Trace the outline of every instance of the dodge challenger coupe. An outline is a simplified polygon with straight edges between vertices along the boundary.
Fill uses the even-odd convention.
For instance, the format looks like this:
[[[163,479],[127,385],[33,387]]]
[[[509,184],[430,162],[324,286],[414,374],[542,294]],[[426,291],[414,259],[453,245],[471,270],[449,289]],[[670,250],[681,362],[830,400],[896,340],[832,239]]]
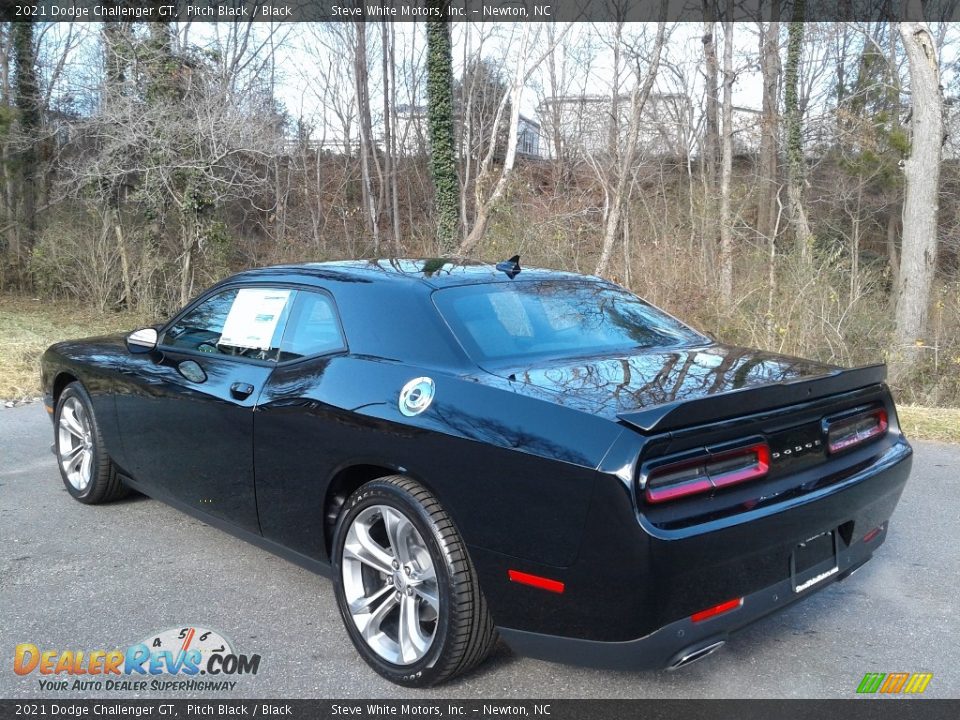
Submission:
[[[120,336],[57,343],[42,356],[42,375],[62,479],[69,493],[82,503],[108,502],[131,487],[331,578],[348,636],[366,662],[387,679],[409,686],[431,685],[473,668],[487,656],[499,635],[518,654],[596,667],[675,669],[717,650],[734,631],[854,573],[881,544],[910,470],[912,450],[900,430],[882,365],[848,369],[717,343],[612,283],[571,273],[523,268],[516,257],[497,265],[439,260],[350,261],[269,267],[239,273],[210,288],[164,324]]]

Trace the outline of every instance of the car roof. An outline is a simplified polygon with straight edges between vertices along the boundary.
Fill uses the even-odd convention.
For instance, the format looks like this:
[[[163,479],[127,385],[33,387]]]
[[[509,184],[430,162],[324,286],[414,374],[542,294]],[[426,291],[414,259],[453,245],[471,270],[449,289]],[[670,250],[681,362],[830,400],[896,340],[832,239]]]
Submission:
[[[252,269],[233,276],[230,280],[246,280],[267,279],[282,274],[288,279],[295,275],[306,283],[311,279],[354,280],[365,282],[404,283],[428,292],[434,289],[454,286],[528,280],[564,279],[569,280],[597,279],[574,273],[549,269],[522,267],[521,272],[512,279],[504,272],[497,270],[495,264],[465,259],[436,258],[432,259],[387,258],[364,260],[347,260],[280,265]]]

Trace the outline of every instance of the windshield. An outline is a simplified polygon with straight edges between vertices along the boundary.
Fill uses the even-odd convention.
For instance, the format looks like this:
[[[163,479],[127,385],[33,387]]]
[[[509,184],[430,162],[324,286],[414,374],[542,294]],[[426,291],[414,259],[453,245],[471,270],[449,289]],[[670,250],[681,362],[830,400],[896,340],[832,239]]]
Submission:
[[[705,338],[637,297],[618,287],[597,281],[562,281],[552,280],[457,286],[440,290],[433,294],[435,304],[469,354],[479,363],[509,364],[530,359],[561,358],[610,353],[640,348],[659,348],[704,343]]]

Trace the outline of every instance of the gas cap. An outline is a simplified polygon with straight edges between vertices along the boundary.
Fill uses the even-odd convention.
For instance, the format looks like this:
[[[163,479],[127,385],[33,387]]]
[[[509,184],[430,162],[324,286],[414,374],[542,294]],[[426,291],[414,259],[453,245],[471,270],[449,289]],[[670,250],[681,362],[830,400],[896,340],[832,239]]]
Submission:
[[[399,409],[402,414],[409,417],[417,415],[426,410],[432,402],[435,392],[434,381],[428,377],[421,377],[408,381],[401,390],[399,398]]]

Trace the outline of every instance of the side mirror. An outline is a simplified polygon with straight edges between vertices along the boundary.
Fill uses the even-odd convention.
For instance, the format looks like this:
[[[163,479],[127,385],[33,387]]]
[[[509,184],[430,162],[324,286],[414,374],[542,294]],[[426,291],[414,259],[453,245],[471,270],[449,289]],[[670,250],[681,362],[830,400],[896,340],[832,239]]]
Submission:
[[[158,343],[158,334],[156,329],[152,327],[137,330],[126,337],[126,342],[128,349],[131,353],[146,353],[156,348]]]

